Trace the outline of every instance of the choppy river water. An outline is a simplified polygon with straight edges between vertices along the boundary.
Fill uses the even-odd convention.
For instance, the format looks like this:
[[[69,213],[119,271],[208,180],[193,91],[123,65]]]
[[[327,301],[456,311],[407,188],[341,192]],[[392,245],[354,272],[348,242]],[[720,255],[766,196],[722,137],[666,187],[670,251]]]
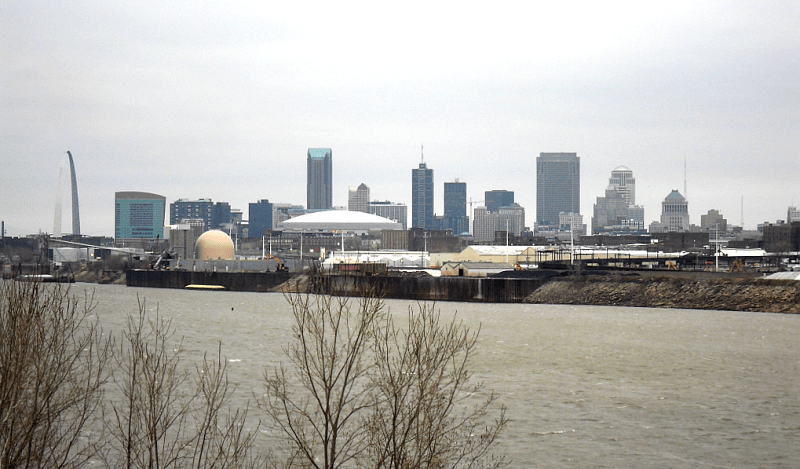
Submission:
[[[800,316],[718,311],[510,304],[437,303],[444,318],[456,313],[470,329],[481,327],[478,352],[473,363],[474,377],[499,394],[511,420],[498,449],[512,460],[511,467],[574,468],[578,467],[697,468],[800,467]],[[292,319],[289,307],[281,294],[192,291],[130,288],[123,286],[75,284],[72,292],[96,289],[97,314],[105,330],[120,330],[128,314],[137,313],[137,298],[146,300],[148,309],[172,320],[190,359],[202,357],[203,352],[215,353],[218,341],[222,343],[232,382],[242,403],[261,391],[264,371],[283,361],[281,348],[289,341]],[[394,314],[403,315],[415,302],[392,300],[385,302]]]

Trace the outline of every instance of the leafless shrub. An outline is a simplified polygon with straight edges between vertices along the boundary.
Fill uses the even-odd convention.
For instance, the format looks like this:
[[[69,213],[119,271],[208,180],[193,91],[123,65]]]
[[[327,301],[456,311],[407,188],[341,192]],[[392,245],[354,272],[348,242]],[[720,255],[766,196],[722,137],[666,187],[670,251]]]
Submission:
[[[482,383],[470,383],[471,373],[468,368],[470,359],[474,354],[479,331],[472,332],[454,319],[447,323],[442,323],[439,313],[431,305],[421,304],[417,309],[409,308],[407,329],[398,329],[390,316],[386,316],[373,347],[377,363],[371,376],[374,386],[374,403],[367,421],[368,449],[362,462],[369,467],[399,469],[403,468],[482,467],[501,467],[504,458],[495,458],[490,452],[495,440],[506,424],[505,411],[503,407],[493,424],[487,425],[488,412],[498,397],[491,392],[484,400],[476,400],[483,387]]]
[[[272,427],[290,443],[284,455],[287,467],[336,468],[354,464],[358,467],[396,468],[500,467],[504,460],[491,456],[490,450],[507,421],[502,407],[496,421],[487,425],[485,421],[497,397],[491,394],[483,400],[475,401],[473,395],[483,389],[481,384],[471,385],[468,364],[474,353],[478,334],[453,321],[443,325],[434,310],[422,304],[418,311],[409,310],[409,326],[404,330],[397,328],[389,315],[385,314],[383,300],[369,293],[357,299],[319,295],[315,296],[297,294],[289,297],[295,319],[293,337],[286,349],[290,367],[281,366],[266,375],[266,393],[258,405],[269,415]]]
[[[256,467],[260,460],[251,452],[256,430],[246,430],[247,410],[230,412],[226,415],[222,414],[230,399],[230,391],[220,350],[216,361],[208,361],[206,356],[197,370],[196,386],[191,386],[189,371],[180,367],[181,345],[170,322],[156,313],[154,317],[148,317],[145,312],[145,304],[140,301],[138,317],[128,317],[127,327],[115,355],[118,367],[114,374],[114,381],[123,399],[111,404],[112,415],[107,422],[107,430],[113,441],[105,463],[112,467],[133,468],[225,468]]]
[[[295,294],[287,296],[294,315],[293,340],[285,350],[292,368],[281,367],[266,375],[266,395],[259,403],[271,420],[273,428],[284,434],[289,444],[285,452],[288,467],[315,467],[331,468],[340,467],[357,457],[365,450],[366,430],[359,420],[363,411],[371,405],[369,396],[371,389],[370,370],[375,364],[369,351],[375,332],[375,325],[382,313],[384,303],[376,297],[365,297],[357,300],[345,297]]]
[[[109,372],[111,343],[103,338],[97,322],[90,319],[90,313],[94,305],[91,295],[85,296],[82,302],[70,296],[68,288],[57,285],[29,282],[0,281],[0,467],[63,468],[81,467],[99,454],[105,444],[102,436],[87,432],[101,419],[102,389]]]

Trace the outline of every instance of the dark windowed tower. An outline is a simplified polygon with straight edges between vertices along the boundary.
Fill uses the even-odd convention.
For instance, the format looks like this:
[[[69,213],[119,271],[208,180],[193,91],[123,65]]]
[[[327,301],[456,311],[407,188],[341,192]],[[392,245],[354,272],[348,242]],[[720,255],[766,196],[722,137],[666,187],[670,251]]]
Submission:
[[[433,228],[434,180],[433,169],[428,169],[425,163],[422,161],[417,169],[412,169],[412,228],[434,229]]]
[[[326,210],[332,208],[332,150],[329,148],[309,148],[307,158],[307,208],[310,210]]]
[[[259,238],[264,236],[265,232],[271,230],[273,226],[273,204],[266,199],[263,199],[256,203],[249,203],[249,238]]]
[[[496,213],[500,211],[500,207],[511,207],[514,203],[514,192],[505,190],[494,190],[490,191],[486,191],[484,200],[486,208],[489,212]]]
[[[580,159],[576,153],[541,153],[537,160],[537,206],[536,221],[539,226],[559,226],[559,212],[580,214]]]
[[[457,180],[454,182],[444,182],[444,210],[443,229],[451,229],[454,235],[458,235],[469,231],[469,219],[466,213],[466,183]]]
[[[183,220],[192,219],[196,220],[199,219],[203,220],[203,231],[208,230],[213,228],[213,214],[214,204],[211,199],[204,199],[194,200],[180,199],[170,204],[170,224],[179,224]]]

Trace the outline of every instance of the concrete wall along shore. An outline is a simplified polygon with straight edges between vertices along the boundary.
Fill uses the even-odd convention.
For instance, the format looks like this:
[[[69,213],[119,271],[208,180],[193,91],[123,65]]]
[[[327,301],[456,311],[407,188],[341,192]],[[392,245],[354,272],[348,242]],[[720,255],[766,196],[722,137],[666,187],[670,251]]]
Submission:
[[[173,288],[182,289],[189,285],[204,285],[208,286],[219,285],[230,291],[267,292],[287,281],[293,275],[287,272],[221,272],[174,270],[129,270],[127,274],[127,286],[136,287],[163,288]]]
[[[342,294],[354,294],[373,290],[385,298],[427,301],[446,301],[504,303],[520,303],[534,291],[548,281],[548,279],[498,278],[484,277],[478,278],[456,277],[400,276],[396,277],[384,276],[324,275],[316,277],[312,282],[312,290],[323,293]]]

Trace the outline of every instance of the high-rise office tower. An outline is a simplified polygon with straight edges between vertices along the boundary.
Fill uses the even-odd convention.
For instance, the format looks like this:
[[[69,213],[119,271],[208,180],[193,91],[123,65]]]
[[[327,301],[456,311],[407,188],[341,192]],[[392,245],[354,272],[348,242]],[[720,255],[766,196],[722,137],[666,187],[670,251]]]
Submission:
[[[457,179],[453,182],[444,182],[444,213],[442,229],[451,229],[454,236],[469,231],[469,218],[466,211],[466,183],[461,182]]]
[[[307,158],[307,208],[310,210],[326,210],[332,208],[332,150],[329,148],[309,148]]]
[[[164,221],[166,208],[165,197],[153,193],[125,191],[115,193],[115,237],[118,243],[125,239],[152,239],[164,237]]]
[[[494,190],[485,192],[485,205],[488,211],[493,212],[499,212],[500,207],[508,207],[514,204],[514,192],[505,190]]]
[[[635,205],[635,179],[632,170],[624,166],[619,166],[612,171],[609,181],[609,189],[615,190],[621,194],[627,203],[627,205]]]
[[[184,220],[203,220],[204,226],[204,231],[213,228],[213,212],[214,204],[211,199],[200,199],[196,200],[180,199],[170,204],[170,225],[180,224]]]
[[[434,181],[433,169],[428,169],[425,163],[422,161],[417,169],[412,169],[412,228],[433,229]]]
[[[257,202],[249,204],[249,238],[259,238],[264,236],[265,232],[272,229],[273,223],[273,205],[267,199],[263,199]]]
[[[223,226],[228,225],[232,222],[233,212],[228,202],[218,202],[213,205],[212,211],[211,226],[207,229],[222,229]]]
[[[370,192],[369,187],[363,183],[356,187],[350,187],[348,195],[348,210],[369,213]]]
[[[593,209],[592,234],[607,233],[618,234],[644,231],[644,207],[635,206],[635,181],[632,170],[624,166],[619,166],[612,171],[604,197],[598,197]]]
[[[539,226],[559,227],[559,212],[580,213],[580,159],[576,153],[541,153],[537,160],[537,208],[536,221]]]

